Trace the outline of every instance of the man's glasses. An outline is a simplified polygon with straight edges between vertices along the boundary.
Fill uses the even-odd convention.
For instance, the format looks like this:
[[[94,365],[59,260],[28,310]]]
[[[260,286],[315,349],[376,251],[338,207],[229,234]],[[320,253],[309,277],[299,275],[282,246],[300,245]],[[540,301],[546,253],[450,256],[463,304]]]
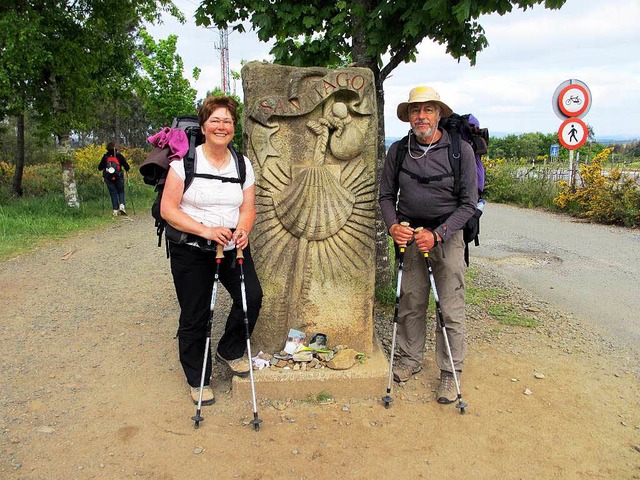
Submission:
[[[438,111],[439,110],[435,107],[431,106],[411,106],[408,110],[410,115],[412,116],[416,116],[423,112],[427,115],[431,116],[437,113]]]

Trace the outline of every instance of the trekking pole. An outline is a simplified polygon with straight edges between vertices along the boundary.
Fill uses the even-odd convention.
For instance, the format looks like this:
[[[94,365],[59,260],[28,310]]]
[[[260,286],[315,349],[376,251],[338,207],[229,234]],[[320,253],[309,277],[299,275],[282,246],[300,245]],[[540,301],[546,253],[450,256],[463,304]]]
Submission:
[[[135,208],[132,191],[130,180],[128,173],[128,171],[126,171],[127,185],[129,191],[129,195],[134,216],[136,213]]]
[[[249,320],[248,322],[247,305],[244,271],[243,264],[244,258],[242,249],[238,247],[237,250],[237,260],[240,267],[241,292],[246,338],[247,349],[249,360],[249,370],[253,407],[253,419],[250,423],[254,425],[254,430],[259,431],[259,426],[262,421],[258,416],[253,369],[252,360],[252,355],[250,341]]]
[[[390,408],[391,404],[394,400],[390,395],[391,391],[393,373],[392,370],[395,351],[397,332],[397,326],[402,277],[403,273],[403,263],[406,246],[399,246],[398,267],[394,313],[393,324],[392,343],[390,355],[388,381],[386,395],[382,398],[385,408]],[[409,222],[401,222],[401,226],[409,226]]]
[[[104,214],[105,210],[105,201],[106,195],[107,195],[110,193],[108,193],[106,185],[104,181],[102,181],[103,187],[103,189],[102,189],[105,194],[105,195],[102,195],[102,212],[100,213]]]
[[[200,386],[198,403],[196,413],[192,418],[194,421],[194,428],[198,429],[201,421],[204,419],[201,415],[202,400],[205,377],[210,345],[214,309],[216,301],[219,277],[219,271],[221,262],[224,255],[222,245],[218,244],[216,250],[216,266],[210,308],[210,314],[207,326],[207,333],[204,352],[204,358],[203,362]]]
[[[430,283],[436,306],[436,313],[442,330],[447,352],[450,362],[457,394],[458,402],[455,407],[460,409],[460,413],[464,415],[467,404],[462,400],[462,396],[453,358],[449,342],[446,328],[446,324],[440,304],[439,297],[437,291],[432,267],[429,255],[429,251],[424,251],[423,255],[425,259],[429,275]],[[415,231],[416,233],[423,229],[419,226]]]

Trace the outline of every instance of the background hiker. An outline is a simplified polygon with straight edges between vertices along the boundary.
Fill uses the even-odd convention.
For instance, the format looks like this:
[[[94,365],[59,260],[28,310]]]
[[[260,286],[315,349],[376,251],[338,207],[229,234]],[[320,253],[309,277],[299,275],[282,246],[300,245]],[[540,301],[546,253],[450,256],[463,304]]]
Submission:
[[[209,96],[204,102],[198,113],[200,127],[205,139],[204,143],[196,148],[195,177],[188,189],[184,191],[185,181],[184,159],[171,162],[161,201],[161,214],[171,227],[187,234],[185,243],[170,242],[169,246],[173,279],[181,310],[178,333],[180,360],[195,403],[198,399],[211,297],[215,271],[215,245],[224,245],[224,258],[220,266],[219,279],[234,301],[224,331],[217,347],[216,358],[227,364],[234,374],[245,375],[249,374],[250,360],[245,357],[245,328],[240,283],[240,273],[235,261],[236,248],[243,248],[244,268],[249,326],[251,333],[257,320],[262,300],[262,291],[250,252],[248,235],[255,221],[255,176],[249,160],[245,157],[246,173],[245,182],[241,183],[237,166],[228,147],[233,138],[237,116],[237,102],[230,97]],[[214,396],[210,384],[212,355],[208,355],[203,392],[203,404],[213,404]]]
[[[396,245],[406,245],[398,319],[397,358],[393,371],[394,381],[406,381],[421,369],[424,354],[429,287],[429,278],[422,252],[429,251],[441,304],[445,319],[456,371],[461,372],[466,351],[465,328],[465,272],[463,226],[474,213],[478,197],[476,165],[473,150],[467,142],[460,142],[462,155],[458,196],[454,191],[454,180],[449,155],[450,137],[447,131],[438,126],[440,119],[452,115],[452,110],[440,100],[439,94],[431,87],[421,86],[410,90],[409,101],[398,104],[397,115],[401,121],[410,123],[411,129],[407,137],[390,146],[381,177],[379,202],[385,223]],[[451,368],[440,326],[436,324],[436,361],[441,373],[441,381],[436,395],[439,403],[451,403],[457,399]],[[396,153],[402,142],[406,142],[406,154],[396,160]],[[414,229],[421,226],[425,228],[415,235]],[[399,225],[409,221],[410,227]]]
[[[107,144],[107,151],[103,156],[98,166],[98,170],[103,171],[103,178],[110,195],[113,211],[113,216],[117,216],[120,213],[126,216],[125,201],[125,187],[123,169],[128,172],[130,167],[123,155],[117,150],[117,146],[113,141]]]

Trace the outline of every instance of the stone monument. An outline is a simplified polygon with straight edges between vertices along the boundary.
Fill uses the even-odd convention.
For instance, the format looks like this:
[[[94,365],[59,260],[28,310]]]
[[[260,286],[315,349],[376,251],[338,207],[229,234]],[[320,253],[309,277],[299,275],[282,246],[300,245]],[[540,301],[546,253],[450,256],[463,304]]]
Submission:
[[[374,79],[371,70],[360,68],[325,69],[289,67],[252,61],[242,68],[244,99],[244,146],[256,173],[256,221],[251,236],[251,249],[264,292],[263,307],[252,339],[256,351],[277,352],[282,349],[290,328],[307,333],[307,342],[314,332],[328,335],[330,345],[342,344],[369,354],[373,348],[373,310],[375,279],[375,250],[374,221],[376,204],[375,161],[377,153],[377,121]]]

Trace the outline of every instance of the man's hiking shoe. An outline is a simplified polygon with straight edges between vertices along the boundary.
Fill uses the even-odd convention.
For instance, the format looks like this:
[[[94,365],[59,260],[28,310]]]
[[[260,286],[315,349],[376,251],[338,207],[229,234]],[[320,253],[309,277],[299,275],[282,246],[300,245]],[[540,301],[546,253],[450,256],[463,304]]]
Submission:
[[[202,405],[211,405],[215,403],[215,397],[212,389],[209,385],[205,385],[202,390]],[[196,405],[198,404],[200,392],[200,387],[190,387],[191,398]]]
[[[224,363],[232,370],[233,374],[243,377],[249,374],[250,365],[248,360],[244,356],[233,360],[228,360],[223,358],[220,354],[216,352],[216,358],[220,361]]]
[[[421,371],[421,365],[416,366],[414,367],[408,366],[402,363],[399,363],[393,367],[393,377],[396,382],[405,382],[409,380],[413,375]]]
[[[113,210],[112,216],[115,217],[117,217],[119,213],[119,211],[117,210]]]
[[[120,204],[119,209],[119,211],[121,214],[126,216],[127,214],[126,209],[125,211],[125,206],[124,204]]]
[[[457,392],[455,386],[454,377],[452,373],[445,371],[441,371],[440,384],[437,390],[436,395],[437,402],[441,404],[449,404],[455,402],[457,398]],[[457,372],[458,380],[460,380],[460,372]]]

